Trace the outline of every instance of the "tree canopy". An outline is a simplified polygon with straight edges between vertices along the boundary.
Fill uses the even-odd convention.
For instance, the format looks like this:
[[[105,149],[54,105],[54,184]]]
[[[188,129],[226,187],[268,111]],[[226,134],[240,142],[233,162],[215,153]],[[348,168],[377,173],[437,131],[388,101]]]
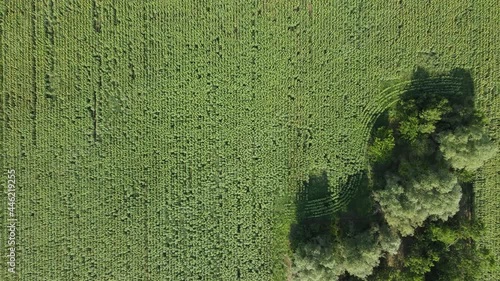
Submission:
[[[381,205],[385,218],[389,225],[400,232],[404,236],[411,235],[417,227],[421,227],[427,218],[446,220],[457,212],[459,208],[459,203],[461,196],[461,188],[458,183],[457,178],[445,170],[441,169],[436,171],[430,170],[426,170],[412,178],[403,179],[395,175],[388,175],[386,188],[375,193],[375,199]]]
[[[463,70],[453,70],[447,74],[432,75],[420,69],[415,74],[415,79],[396,106],[383,115],[374,129],[368,150],[370,165],[369,184],[363,187],[364,193],[354,199],[358,204],[353,204],[344,212],[333,214],[319,223],[310,222],[303,225],[308,229],[300,232],[303,238],[295,249],[293,260],[293,280],[412,280],[473,280],[479,269],[491,266],[491,254],[475,242],[482,229],[482,224],[458,212],[464,205],[463,191],[472,186],[473,173],[496,154],[496,147],[486,131],[487,122],[474,107],[472,80],[469,73]],[[321,189],[328,190],[326,185]]]
[[[480,168],[484,163],[490,159],[496,154],[497,150],[496,146],[494,146],[490,138],[486,133],[483,126],[476,125],[468,127],[460,127],[453,131],[446,131],[442,132],[437,136],[440,144],[439,148],[444,157],[451,165],[455,170],[464,170],[468,172],[473,172]]]

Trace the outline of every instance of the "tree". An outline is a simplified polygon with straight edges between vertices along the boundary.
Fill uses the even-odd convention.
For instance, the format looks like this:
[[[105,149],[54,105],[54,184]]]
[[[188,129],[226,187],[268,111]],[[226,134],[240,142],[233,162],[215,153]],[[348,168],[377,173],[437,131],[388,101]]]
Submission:
[[[450,112],[451,108],[448,103],[448,100],[443,97],[435,95],[429,100],[422,104],[422,95],[405,100],[400,103],[398,111],[395,112],[393,118],[393,122],[396,122],[401,138],[411,143],[420,138],[424,138],[435,132],[437,124],[442,120],[443,116]]]
[[[468,127],[460,127],[453,131],[445,131],[439,134],[438,139],[440,145],[439,147],[444,157],[451,165],[455,170],[463,170],[467,172],[472,172],[483,166],[485,162],[492,158],[495,154],[497,150],[489,137],[484,131],[484,127],[479,125],[475,125]]]
[[[379,202],[387,222],[390,226],[399,231],[400,234],[404,236],[412,235],[415,229],[423,224],[427,218],[445,220],[454,215],[459,209],[459,203],[461,196],[461,188],[458,183],[457,178],[445,169],[440,169],[436,171],[429,169],[414,174],[414,178],[403,179],[395,175],[388,175],[386,189],[374,192],[375,200]]]
[[[377,179],[373,198],[379,203],[381,212],[391,231],[396,231],[403,236],[402,241],[401,254],[379,266],[368,280],[409,280],[413,281],[475,280],[479,272],[486,272],[492,264],[491,255],[483,248],[476,245],[475,241],[481,232],[479,224],[470,222],[468,217],[458,214],[462,193],[463,184],[471,182],[477,169],[494,156],[497,150],[484,130],[486,123],[481,113],[474,108],[474,87],[470,73],[462,69],[452,70],[447,76],[432,75],[420,69],[416,72],[415,77],[419,77],[404,94],[399,104],[391,110],[385,126],[378,131],[393,130],[394,143],[391,161],[380,169],[372,169],[382,173],[371,177]],[[446,76],[463,79],[458,87],[448,87]],[[374,137],[371,149],[376,152],[381,151],[383,138],[378,139]],[[386,252],[397,251],[396,244],[381,243]]]
[[[445,251],[440,259],[426,276],[426,280],[444,281],[481,280],[480,275],[481,272],[485,272],[494,265],[494,258],[487,249],[478,245],[473,241],[461,239],[459,240],[450,247],[449,251]]]
[[[435,223],[430,225],[426,231],[428,240],[432,240],[435,249],[440,249],[440,258],[431,270],[426,275],[426,280],[447,281],[472,280],[480,279],[478,274],[482,272],[487,272],[487,269],[494,265],[494,258],[488,250],[475,242],[481,236],[484,229],[484,225],[478,221],[473,220],[471,221],[455,216],[450,223]]]
[[[384,225],[385,226],[381,227],[380,234],[380,243],[383,251],[388,253],[388,254],[392,255],[396,254],[401,244],[401,239],[397,232],[392,230],[388,227]]]
[[[386,251],[391,251],[393,254],[399,247],[400,240],[398,235],[392,232],[386,227],[379,229],[378,225],[352,236],[338,237],[332,242],[329,237],[317,237],[307,243],[300,245],[295,253],[292,272],[295,280],[337,280],[346,273],[357,278],[365,279],[372,274],[374,268],[379,265],[380,259]]]
[[[382,127],[377,129],[373,140],[371,145],[369,146],[368,153],[370,160],[374,163],[381,162],[385,162],[389,160],[391,156],[393,149],[395,145],[394,141],[395,141],[391,130],[387,128]]]
[[[339,247],[332,245],[329,237],[318,236],[307,243],[301,244],[295,253],[293,262],[292,271],[295,280],[313,281],[320,280],[337,280],[339,276],[343,274],[345,270],[341,263],[342,257],[339,255],[340,251]]]
[[[378,240],[379,236],[375,234],[377,230],[373,228],[368,231],[363,232],[353,237],[346,238],[343,244],[344,251],[344,261],[343,263],[346,270],[350,275],[363,279],[372,274],[373,270],[380,262],[380,258],[382,255],[382,248]]]

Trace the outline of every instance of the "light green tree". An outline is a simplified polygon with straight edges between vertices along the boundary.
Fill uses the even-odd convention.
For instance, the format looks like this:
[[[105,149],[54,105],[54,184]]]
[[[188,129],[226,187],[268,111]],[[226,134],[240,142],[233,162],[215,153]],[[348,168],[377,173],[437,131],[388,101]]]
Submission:
[[[395,145],[395,140],[390,129],[381,127],[375,133],[374,137],[373,142],[369,147],[368,151],[368,155],[371,161],[376,163],[377,162],[384,162],[390,160],[391,154],[393,149]]]
[[[427,136],[436,131],[436,125],[442,120],[443,116],[451,111],[451,107],[450,107],[447,99],[441,98],[433,103],[429,103],[426,108],[419,108],[416,104],[416,99],[405,101],[405,103],[400,105],[401,107],[401,111],[395,114],[395,118],[399,120],[399,130],[402,138],[413,143],[420,136]]]
[[[484,163],[493,157],[497,151],[496,147],[484,130],[484,127],[476,125],[474,126],[457,128],[455,131],[446,131],[439,134],[438,139],[440,143],[439,147],[444,157],[455,170],[464,170],[468,172],[472,172],[484,165]]]
[[[344,266],[347,272],[351,275],[359,278],[364,279],[373,273],[374,268],[379,265],[382,254],[382,248],[378,240],[378,235],[374,233],[374,229],[363,232],[345,240],[343,244],[344,250]]]
[[[388,227],[384,225],[385,226],[381,227],[380,234],[380,243],[383,251],[389,253],[387,254],[393,255],[397,253],[401,244],[401,238],[396,231],[392,230]]]
[[[312,241],[300,246],[294,254],[292,272],[294,280],[309,281],[330,280],[334,281],[339,279],[337,278],[345,272],[345,269],[340,262],[342,258],[341,258],[339,245],[332,245],[326,242],[327,238],[323,237],[317,237]]]
[[[379,230],[379,226],[375,226],[367,230],[348,237],[340,237],[333,243],[324,242],[328,240],[321,237],[316,237],[312,242],[301,245],[294,254],[294,260],[292,270],[294,280],[304,280],[308,281],[319,280],[338,280],[339,277],[347,273],[361,279],[365,279],[373,273],[373,269],[380,264],[380,259],[385,252],[395,253],[399,247],[400,239],[397,233],[391,232],[386,226]]]
[[[385,189],[374,193],[375,200],[379,202],[388,224],[393,228],[399,231],[402,236],[408,236],[413,234],[415,228],[420,227],[427,218],[446,220],[458,211],[461,194],[461,188],[456,177],[445,169],[435,171],[428,169],[418,173],[414,173],[413,177],[404,180],[394,175],[387,176],[387,184]]]

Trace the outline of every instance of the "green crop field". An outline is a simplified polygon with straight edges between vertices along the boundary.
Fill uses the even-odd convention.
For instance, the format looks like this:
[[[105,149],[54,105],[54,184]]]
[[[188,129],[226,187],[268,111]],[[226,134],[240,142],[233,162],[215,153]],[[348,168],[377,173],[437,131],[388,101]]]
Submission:
[[[259,0],[250,1],[210,0],[127,1],[111,0],[13,0],[0,3],[1,45],[1,184],[0,213],[3,226],[8,219],[7,171],[15,169],[15,210],[16,226],[15,275],[7,271],[9,232],[3,228],[0,234],[1,280],[286,280],[287,260],[287,235],[294,218],[293,198],[312,172],[326,172],[334,204],[326,206],[320,199],[308,202],[311,216],[343,208],[352,198],[356,184],[348,180],[367,169],[366,147],[375,118],[396,101],[417,66],[436,72],[460,67],[472,72],[477,103],[491,121],[490,132],[495,139],[500,139],[500,0],[469,1],[463,0],[434,1],[404,0],[381,1]],[[476,181],[475,211],[488,230],[481,241],[500,257],[500,155],[483,167]],[[498,271],[484,273],[484,281],[500,276]]]

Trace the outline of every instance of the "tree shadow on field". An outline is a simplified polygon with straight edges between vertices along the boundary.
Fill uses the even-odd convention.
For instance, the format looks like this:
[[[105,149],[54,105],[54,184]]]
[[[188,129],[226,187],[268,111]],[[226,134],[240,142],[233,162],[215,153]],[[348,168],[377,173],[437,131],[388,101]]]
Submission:
[[[289,238],[292,250],[294,250],[301,244],[309,242],[315,237],[322,236],[331,233],[333,221],[333,214],[329,212],[313,214],[310,208],[312,200],[319,201],[319,203],[315,205],[319,209],[329,210],[333,201],[329,187],[328,177],[324,170],[320,175],[310,175],[308,181],[303,183],[303,187],[296,193],[296,219],[297,223],[292,225],[291,228]]]
[[[360,172],[349,176],[348,181],[338,188],[342,192],[353,192],[348,195],[351,199],[342,211],[334,207],[336,202],[332,196],[329,186],[328,178],[325,171],[318,175],[310,175],[308,181],[303,183],[303,188],[296,193],[296,223],[291,226],[289,237],[290,244],[293,251],[300,245],[306,244],[318,237],[322,237],[326,243],[332,242],[332,238],[338,234],[347,233],[352,231],[337,223],[341,222],[343,224],[347,221],[359,223],[365,226],[365,222],[371,219],[365,215],[370,213],[372,207],[370,193],[367,187],[367,181],[366,172]]]
[[[378,215],[374,213],[374,202],[372,196],[372,191],[368,178],[367,171],[359,171],[358,173],[351,175],[345,185],[347,189],[351,189],[351,198],[345,209],[341,211],[338,215],[339,222],[341,226],[339,229],[341,235],[346,235],[348,236],[363,232],[370,228],[372,222],[376,221],[379,219]]]

